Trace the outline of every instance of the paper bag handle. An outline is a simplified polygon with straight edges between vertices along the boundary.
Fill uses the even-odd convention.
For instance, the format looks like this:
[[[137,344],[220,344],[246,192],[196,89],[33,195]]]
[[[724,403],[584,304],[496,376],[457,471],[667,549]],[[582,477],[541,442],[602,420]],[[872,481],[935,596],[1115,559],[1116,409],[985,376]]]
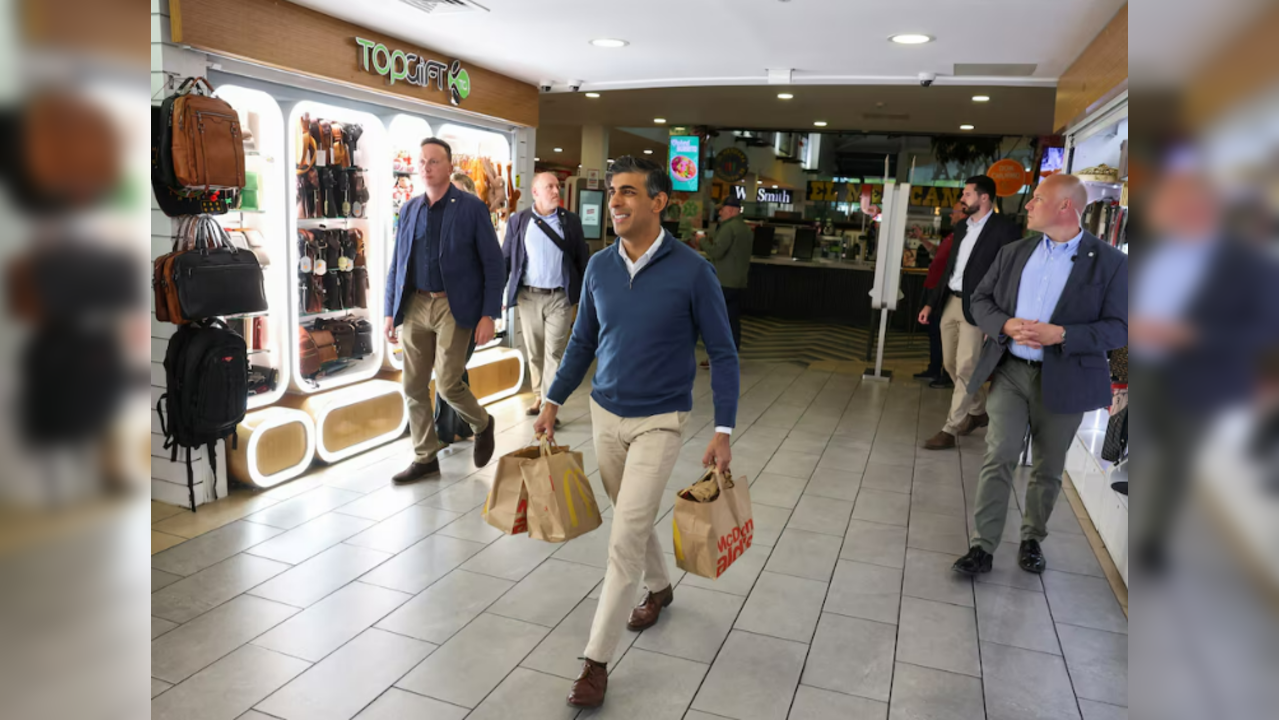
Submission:
[[[534,438],[534,443],[540,443],[542,457],[548,457],[554,454],[554,450],[567,451],[568,447],[551,443],[545,435],[539,435]]]
[[[703,481],[710,477],[714,477],[722,491],[735,487],[731,471],[721,474],[716,466],[712,465],[711,467],[707,468],[705,472],[698,482]]]

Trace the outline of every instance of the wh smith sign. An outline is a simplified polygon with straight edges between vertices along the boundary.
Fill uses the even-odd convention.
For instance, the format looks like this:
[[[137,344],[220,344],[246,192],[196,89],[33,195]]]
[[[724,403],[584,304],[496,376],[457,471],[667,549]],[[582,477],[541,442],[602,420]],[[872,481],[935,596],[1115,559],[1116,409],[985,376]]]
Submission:
[[[782,189],[770,189],[762,187],[758,189],[756,202],[761,203],[771,203],[788,205],[793,204],[793,194],[790,190]]]
[[[468,71],[462,68],[460,61],[455,60],[450,64],[399,50],[391,50],[381,43],[356,37],[355,41],[358,46],[361,67],[364,71],[386,77],[391,85],[401,81],[428,89],[434,85],[435,89],[448,92],[453,105],[458,105],[470,95],[472,88]]]

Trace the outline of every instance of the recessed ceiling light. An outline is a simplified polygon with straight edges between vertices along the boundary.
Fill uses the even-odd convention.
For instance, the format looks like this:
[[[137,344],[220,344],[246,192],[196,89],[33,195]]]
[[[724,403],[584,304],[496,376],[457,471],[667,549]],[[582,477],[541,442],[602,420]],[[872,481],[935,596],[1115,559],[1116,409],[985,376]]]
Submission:
[[[602,96],[598,93],[594,92],[589,92],[585,94],[585,98],[594,99],[598,99]]]
[[[556,153],[562,153],[563,151],[563,149],[558,147],[553,150]]]
[[[611,158],[606,161],[609,163],[615,163],[615,159],[611,159]]]
[[[642,152],[646,155],[650,155],[654,154],[654,151],[650,149],[646,150]]]
[[[794,95],[790,93],[780,93],[777,97],[781,100],[790,100],[794,98]]]
[[[982,103],[989,102],[991,98],[989,96],[981,95],[977,95],[972,98],[973,102]]]
[[[763,181],[757,181],[757,185],[762,185],[763,183]]]
[[[960,126],[960,129],[966,131],[970,131],[975,129],[975,126],[970,124],[965,124]]]
[[[666,124],[667,122],[668,121],[664,118],[655,118],[654,121],[655,124]]]
[[[924,44],[934,41],[933,37],[927,35],[914,33],[905,33],[892,36],[888,39],[894,43],[906,45],[915,45]]]
[[[534,160],[535,162],[539,162],[541,161],[540,157],[535,157]]]
[[[828,126],[828,122],[824,121],[816,121],[815,123],[814,121],[814,126],[819,127],[826,127]]]
[[[621,48],[629,45],[629,42],[621,39],[605,38],[592,40],[591,43],[593,46],[603,48]]]
[[[772,189],[778,189],[778,185],[771,185]]]

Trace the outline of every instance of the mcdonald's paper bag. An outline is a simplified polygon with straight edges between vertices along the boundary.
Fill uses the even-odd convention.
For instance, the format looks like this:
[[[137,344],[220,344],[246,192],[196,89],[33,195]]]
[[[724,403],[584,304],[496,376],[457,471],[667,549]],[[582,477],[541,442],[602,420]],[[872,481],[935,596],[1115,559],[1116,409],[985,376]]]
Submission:
[[[678,567],[690,573],[715,580],[752,546],[754,528],[748,482],[744,478],[735,482],[730,474],[722,475],[710,468],[700,481],[678,493],[674,511],[674,548]]]
[[[560,446],[552,446],[543,439],[540,450],[540,457],[535,461],[522,465],[521,469],[528,494],[528,530],[531,537],[548,542],[562,543],[585,534],[599,527],[602,523],[601,515],[589,482],[581,468],[582,455]]]
[[[528,531],[527,516],[528,496],[522,471],[524,465],[536,462],[542,454],[539,447],[528,447],[504,456],[499,459],[497,472],[482,513],[487,523],[509,535],[521,534]]]

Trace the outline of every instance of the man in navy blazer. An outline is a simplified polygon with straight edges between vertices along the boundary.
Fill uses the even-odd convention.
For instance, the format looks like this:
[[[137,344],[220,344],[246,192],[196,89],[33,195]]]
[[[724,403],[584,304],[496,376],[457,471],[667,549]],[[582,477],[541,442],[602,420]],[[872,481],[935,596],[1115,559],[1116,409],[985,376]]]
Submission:
[[[495,449],[494,422],[462,379],[472,334],[477,346],[491,342],[495,334],[495,318],[500,317],[505,273],[504,263],[487,205],[477,197],[452,187],[452,153],[449,144],[433,137],[422,142],[420,162],[426,193],[407,202],[401,209],[393,260],[388,276],[385,302],[386,334],[391,343],[404,342],[404,379],[415,458],[411,466],[394,478],[396,483],[410,483],[439,473],[439,444],[434,425],[430,386],[434,371],[438,394],[476,431],[474,461],[478,468],[487,465]]]
[[[1039,543],[1047,537],[1046,525],[1060,493],[1066,456],[1086,412],[1110,406],[1113,397],[1107,353],[1128,344],[1128,256],[1081,229],[1080,219],[1087,204],[1087,190],[1078,178],[1061,174],[1041,182],[1027,208],[1030,229],[1044,233],[1006,246],[972,296],[972,315],[987,338],[968,390],[975,392],[990,379],[988,444],[977,490],[973,533],[968,554],[956,561],[955,570],[970,575],[989,572],[1004,530],[1015,470],[1028,426],[1032,437],[1033,470],[1027,491],[1018,564],[1027,572],[1042,573],[1047,565]]]

